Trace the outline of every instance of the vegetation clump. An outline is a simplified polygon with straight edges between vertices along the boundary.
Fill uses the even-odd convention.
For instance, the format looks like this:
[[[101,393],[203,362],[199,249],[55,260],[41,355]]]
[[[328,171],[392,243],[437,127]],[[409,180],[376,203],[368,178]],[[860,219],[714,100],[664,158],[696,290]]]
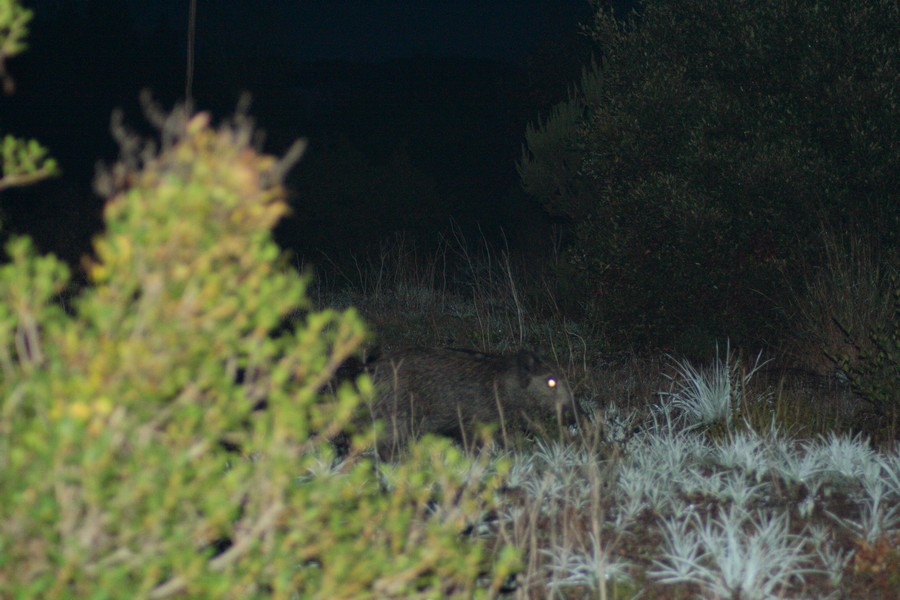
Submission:
[[[53,256],[37,256],[29,239],[16,238],[6,247],[11,261],[0,269],[0,549],[0,596],[9,597],[74,598],[127,594],[137,597],[329,597],[469,595],[497,589],[516,563],[514,552],[495,558],[482,542],[459,534],[490,505],[496,477],[463,486],[469,459],[434,442],[412,449],[410,461],[396,468],[400,476],[419,482],[384,491],[364,459],[333,470],[329,439],[349,422],[359,397],[349,384],[327,397],[320,392],[343,360],[356,351],[366,332],[355,310],[312,310],[305,293],[310,280],[288,267],[269,230],[287,210],[280,176],[303,148],[297,144],[282,161],[254,150],[251,124],[244,116],[214,128],[208,115],[177,110],[169,116],[148,104],[148,115],[163,133],[160,150],[115,126],[124,155],[97,183],[108,197],[104,212],[106,231],[96,241],[86,287],[65,312],[55,299],[68,283],[67,269]],[[282,327],[289,315],[296,315],[293,327]],[[266,410],[254,410],[264,398]]]
[[[609,10],[599,9],[590,32],[597,44],[598,66],[586,69],[577,93],[526,133],[527,146],[519,166],[524,188],[550,210],[570,218],[575,234],[560,276],[569,291],[581,298],[585,311],[625,347],[660,347],[694,356],[712,354],[716,340],[778,344],[793,323],[777,309],[788,304],[787,290],[804,277],[803,265],[823,266],[826,258],[820,231],[867,232],[887,265],[896,265],[900,214],[896,197],[898,164],[896,103],[898,38],[892,26],[900,17],[896,1],[858,2],[842,0],[820,3],[764,0],[759,2],[647,0],[624,22]],[[860,311],[878,298],[858,298]],[[847,291],[832,289],[832,297]]]
[[[798,277],[797,311],[809,340],[821,323],[834,323],[846,340],[827,332],[827,347],[856,390],[887,415],[897,406],[896,281],[888,305],[881,297],[891,276],[891,207],[881,204],[885,152],[872,145],[873,171],[815,205],[808,157],[823,149],[779,135],[810,115],[797,95],[789,113],[753,102],[783,99],[776,83],[791,83],[768,50],[781,42],[797,52],[777,55],[793,62],[830,46],[805,43],[835,23],[860,19],[852,35],[879,37],[866,11],[891,11],[885,2],[817,4],[822,21],[812,27],[808,8],[788,3],[803,28],[791,39],[777,4],[647,1],[639,19],[623,27],[601,15],[597,33],[622,37],[604,47],[607,83],[588,73],[580,97],[530,134],[529,145],[556,128],[542,190],[572,214],[576,229],[566,272],[594,294],[582,321],[559,311],[552,287],[524,275],[535,272],[485,245],[485,254],[467,252],[464,244],[430,260],[401,243],[358,269],[359,289],[338,289],[296,272],[271,239],[271,228],[287,210],[281,179],[303,145],[281,160],[258,151],[246,116],[214,127],[208,115],[146,107],[162,138],[158,147],[114,126],[123,156],[97,183],[106,200],[104,229],[86,266],[87,285],[73,293],[66,267],[53,256],[40,256],[26,238],[12,238],[0,274],[0,598],[45,598],[377,598],[496,597],[515,588],[515,597],[897,597],[900,582],[900,460],[893,423],[874,442],[855,431],[837,397],[801,396],[780,380],[774,389],[761,354],[688,347],[711,363],[675,355],[675,373],[667,378],[658,358],[600,352],[618,329],[635,339],[698,340],[719,329],[737,338],[760,323],[741,320],[745,290],[800,263],[781,251],[788,231],[777,203],[800,191],[797,252],[814,276]],[[476,422],[528,427],[536,413],[564,413],[574,390],[591,405],[576,438],[469,455],[439,434],[466,441]],[[853,192],[887,215],[872,234],[887,266],[876,273],[863,258],[840,262],[842,244],[825,247],[826,257],[806,256],[822,226],[808,215],[860,217],[846,200]],[[335,374],[367,336],[357,312],[320,306],[360,306],[391,347],[461,341],[482,351],[402,351],[386,356],[371,375],[337,385]],[[340,463],[330,440],[358,422],[362,399],[373,401],[389,446],[408,446],[395,463],[367,459],[375,434],[360,430]],[[862,161],[861,137],[877,134],[885,97],[866,92],[846,100],[851,121],[870,106],[874,129],[832,128],[847,133],[848,165]],[[46,154],[39,146],[10,146],[14,173],[45,177]],[[490,355],[537,340],[552,348],[563,366],[550,368],[530,355]],[[666,55],[671,39],[724,53],[696,63],[680,52]],[[797,91],[855,82],[829,76],[813,85],[801,69]],[[623,179],[605,178],[598,176],[620,158]],[[738,115],[764,117],[761,129],[747,128]],[[659,100],[690,105],[670,115]],[[642,59],[673,58],[667,71]],[[455,254],[462,258],[463,269],[445,268]],[[737,103],[710,112],[706,101]],[[658,34],[658,48],[641,35]],[[397,419],[410,427],[392,434]]]

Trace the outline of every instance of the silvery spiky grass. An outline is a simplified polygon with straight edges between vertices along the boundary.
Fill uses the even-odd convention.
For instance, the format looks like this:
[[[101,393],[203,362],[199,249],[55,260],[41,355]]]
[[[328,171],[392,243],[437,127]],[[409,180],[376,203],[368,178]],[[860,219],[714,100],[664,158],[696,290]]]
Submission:
[[[736,411],[751,400],[766,400],[767,394],[754,398],[748,398],[747,386],[755,374],[765,363],[761,362],[761,352],[757,357],[752,367],[744,373],[740,364],[728,345],[725,351],[725,357],[721,358],[718,352],[712,365],[705,369],[697,369],[688,360],[676,361],[676,375],[671,378],[675,384],[675,391],[662,393],[663,401],[678,411],[682,423],[688,428],[695,428],[721,423],[731,429]]]
[[[900,446],[897,446],[894,452],[888,455],[876,456],[875,460],[881,466],[882,472],[882,479],[885,485],[895,497],[900,497]]]
[[[852,437],[831,432],[827,438],[823,438],[814,446],[810,450],[819,454],[831,477],[841,480],[848,481],[861,480],[875,460],[875,453],[867,440],[859,435]]]
[[[566,597],[574,588],[589,589],[602,595],[625,579],[625,564],[609,553],[617,544],[618,533],[603,530],[610,497],[605,491],[613,486],[609,462],[600,459],[594,448],[557,442],[538,441],[529,451],[514,455],[507,486],[514,491],[500,517],[501,536],[514,544],[529,549],[519,597],[526,598],[556,596]]]
[[[533,453],[513,455],[513,461],[509,478],[509,485],[522,490],[534,501],[540,501],[545,511],[555,511],[562,504],[582,509],[590,500],[590,488],[584,485],[584,470],[596,465],[597,459],[586,449],[558,442],[538,441]]]
[[[626,562],[611,558],[609,553],[605,552],[597,536],[592,533],[589,537],[589,549],[582,551],[578,551],[569,546],[559,545],[550,550],[541,551],[548,557],[549,587],[562,592],[565,588],[584,587],[596,593],[609,580],[630,580],[629,570],[631,566]]]
[[[626,464],[621,467],[618,474],[616,493],[618,502],[614,510],[616,517],[615,526],[619,529],[623,529],[641,513],[646,509],[651,508],[655,510],[660,510],[673,495],[671,484],[661,473]]]
[[[890,461],[877,460],[873,457],[872,462],[863,471],[861,478],[863,493],[862,504],[858,520],[838,517],[829,512],[833,518],[869,543],[873,543],[880,538],[897,532],[900,525],[900,498],[896,486],[898,475]]]
[[[625,443],[635,428],[637,413],[624,411],[618,407],[614,402],[603,408],[599,421],[605,425],[606,434],[609,442],[618,443]],[[592,422],[596,422],[596,411],[591,411]]]
[[[737,469],[749,474],[757,474],[766,463],[765,457],[766,453],[764,440],[753,431],[741,431],[733,432],[725,438],[713,441],[711,452],[711,459],[724,468]]]
[[[697,567],[702,561],[706,554],[696,527],[698,520],[693,508],[689,508],[681,519],[670,519],[663,522],[664,547],[661,560],[654,561],[656,568],[649,573],[664,583],[680,583],[693,581]]]
[[[843,581],[844,571],[856,552],[844,550],[835,546],[833,531],[822,526],[807,526],[805,530],[822,565],[821,571],[827,575],[829,584],[836,589]]]
[[[688,432],[678,432],[663,425],[637,435],[628,446],[628,453],[618,470],[616,496],[621,501],[615,508],[617,528],[622,528],[648,507],[660,513],[686,485],[695,480],[690,472],[695,466],[704,462],[709,452],[708,444],[701,437]]]
[[[659,431],[647,431],[637,436],[629,446],[629,454],[627,461],[648,472],[658,472],[671,477],[684,470],[686,466],[699,462],[706,461],[710,451],[709,443],[702,437],[689,432],[663,429]]]
[[[749,600],[770,598],[781,595],[793,584],[801,582],[811,558],[803,549],[805,541],[789,533],[787,514],[776,517],[756,513],[755,515],[733,507],[714,519],[703,520],[695,516],[691,523],[665,523],[665,547],[662,560],[656,561],[656,568],[650,573],[664,583],[697,583],[709,597],[738,597]]]
[[[695,471],[697,479],[702,484],[697,487],[698,492],[723,500],[743,509],[756,500],[767,487],[767,484],[760,483],[756,484],[751,483],[743,474],[737,471],[716,472],[713,476],[700,473]]]
[[[767,456],[767,463],[772,473],[780,477],[789,483],[806,485],[813,494],[817,490],[828,469],[828,461],[818,450],[818,445],[806,443],[799,446],[793,441],[779,437],[777,438],[770,438]]]

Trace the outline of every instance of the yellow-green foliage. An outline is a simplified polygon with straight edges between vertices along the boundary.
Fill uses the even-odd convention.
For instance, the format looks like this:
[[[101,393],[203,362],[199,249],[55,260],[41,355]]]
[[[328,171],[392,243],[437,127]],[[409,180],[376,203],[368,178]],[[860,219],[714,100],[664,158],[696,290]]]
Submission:
[[[176,112],[162,123],[163,145],[159,153],[126,135],[122,160],[106,179],[111,192],[104,211],[106,231],[96,242],[89,283],[67,313],[53,302],[67,282],[67,269],[53,257],[38,257],[28,239],[15,239],[6,247],[11,260],[0,274],[0,598],[189,598],[313,597],[332,598],[469,596],[494,593],[516,563],[509,550],[492,556],[483,543],[460,533],[490,505],[497,478],[483,477],[463,483],[469,459],[433,440],[413,449],[410,462],[393,468],[391,491],[385,492],[368,461],[356,461],[338,470],[328,468],[334,455],[327,440],[350,420],[359,398],[350,385],[333,397],[319,393],[340,362],[357,348],[365,332],[355,311],[311,310],[305,294],[307,281],[285,263],[269,232],[287,208],[279,181],[285,164],[253,150],[250,127],[241,121],[215,129],[205,113],[190,117]],[[279,324],[299,310],[306,311],[290,332]],[[266,410],[252,410],[264,398]]]
[[[47,151],[35,140],[22,140],[6,134],[0,142],[0,190],[10,187],[30,184],[58,173],[56,162],[48,156]],[[22,7],[17,0],[0,0],[0,80],[5,94],[12,94],[15,88],[13,80],[5,71],[5,60],[22,52],[26,47],[25,41],[28,31],[27,26],[33,16],[32,12]]]

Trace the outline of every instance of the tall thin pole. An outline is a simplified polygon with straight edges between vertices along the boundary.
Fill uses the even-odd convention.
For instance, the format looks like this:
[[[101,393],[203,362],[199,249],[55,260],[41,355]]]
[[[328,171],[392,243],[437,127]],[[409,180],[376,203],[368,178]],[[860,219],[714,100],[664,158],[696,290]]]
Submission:
[[[194,50],[196,27],[196,8],[197,0],[190,0],[187,51],[187,70],[186,75],[185,98],[189,111],[191,110],[192,98],[192,88],[194,72]]]

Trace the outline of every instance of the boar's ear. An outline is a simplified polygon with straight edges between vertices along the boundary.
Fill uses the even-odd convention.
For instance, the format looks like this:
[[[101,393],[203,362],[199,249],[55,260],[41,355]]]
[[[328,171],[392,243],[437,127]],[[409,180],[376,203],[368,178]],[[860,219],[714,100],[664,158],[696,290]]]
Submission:
[[[531,350],[520,350],[517,354],[517,363],[519,375],[524,387],[535,373],[536,374],[541,369],[542,361],[541,357],[535,352]]]
[[[535,367],[535,356],[530,352],[526,350],[520,350],[515,356],[515,368],[519,385],[523,388],[527,388],[532,373]]]
[[[527,348],[520,350],[517,354],[518,360],[521,367],[529,372],[533,372],[542,368],[546,365],[546,355],[540,348]]]

